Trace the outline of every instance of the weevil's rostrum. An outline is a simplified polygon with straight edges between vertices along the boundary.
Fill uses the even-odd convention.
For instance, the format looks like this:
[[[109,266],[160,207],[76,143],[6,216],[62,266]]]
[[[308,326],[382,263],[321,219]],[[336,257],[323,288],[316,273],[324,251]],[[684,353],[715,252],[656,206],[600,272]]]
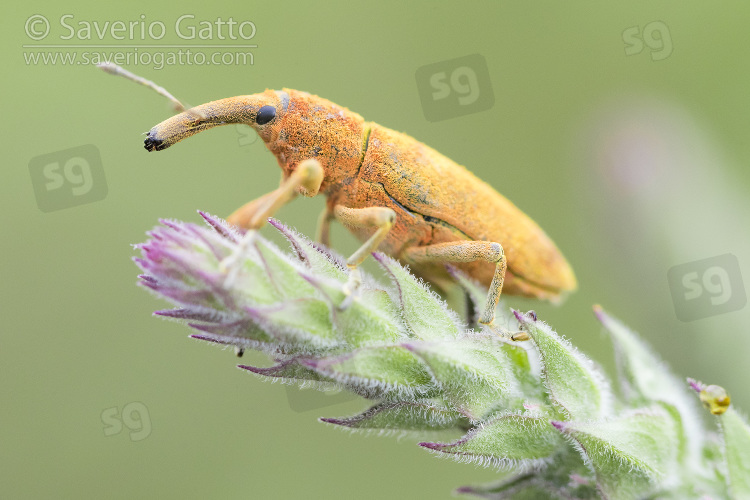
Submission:
[[[449,261],[491,289],[489,301],[480,322],[491,324],[500,291],[510,294],[552,300],[576,288],[576,280],[570,266],[552,241],[537,224],[512,203],[465,168],[410,136],[364,120],[360,115],[320,97],[291,89],[285,89],[213,101],[179,114],[153,127],[144,143],[147,150],[161,150],[197,132],[220,125],[242,123],[254,128],[277,159],[283,171],[282,187],[244,206],[229,217],[229,222],[252,229],[259,225],[258,212],[266,216],[290,198],[282,193],[284,186],[308,197],[320,192],[327,196],[327,209],[321,220],[321,238],[327,243],[328,221],[338,219],[363,241],[369,240],[349,262],[353,268],[376,248],[410,265],[414,272],[442,287],[450,280],[444,264]],[[293,174],[302,164],[306,173]],[[320,168],[318,181],[312,174]]]

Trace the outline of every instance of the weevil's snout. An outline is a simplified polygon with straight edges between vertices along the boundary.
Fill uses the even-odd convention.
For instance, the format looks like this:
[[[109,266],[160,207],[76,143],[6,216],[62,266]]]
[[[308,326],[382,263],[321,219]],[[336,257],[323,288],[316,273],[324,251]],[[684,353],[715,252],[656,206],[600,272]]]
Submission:
[[[220,117],[213,116],[209,117],[200,111],[201,106],[187,111],[173,117],[155,126],[148,132],[144,142],[144,148],[148,151],[161,151],[180,141],[201,131],[216,126],[229,123]]]
[[[228,123],[222,119],[214,118],[207,118],[197,114],[195,110],[190,110],[175,116],[155,126],[148,132],[144,142],[144,148],[148,151],[160,151],[165,149],[178,142],[203,130]]]
[[[233,97],[210,102],[186,111],[164,121],[152,128],[144,141],[144,148],[148,151],[161,151],[184,139],[204,130],[222,125],[243,123],[252,126],[262,125],[272,120],[276,115],[278,99],[272,90],[265,93],[253,95]]]
[[[164,145],[162,140],[152,136],[152,132],[149,132],[144,142],[144,147],[148,152],[155,151],[159,151],[168,147],[168,145]]]

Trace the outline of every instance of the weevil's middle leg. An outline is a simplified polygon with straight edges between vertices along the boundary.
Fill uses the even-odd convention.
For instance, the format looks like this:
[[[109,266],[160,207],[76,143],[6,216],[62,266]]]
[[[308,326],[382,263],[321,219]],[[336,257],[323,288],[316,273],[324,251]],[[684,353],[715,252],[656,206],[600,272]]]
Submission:
[[[484,310],[478,322],[487,325],[491,328],[497,328],[494,323],[495,317],[495,312],[502,290],[507,264],[503,248],[499,243],[483,241],[462,241],[458,242],[448,242],[408,248],[405,254],[406,259],[416,263],[453,262],[471,262],[482,260],[495,264],[496,268],[492,281],[489,288]]]
[[[279,188],[245,205],[230,216],[229,220],[237,223],[248,230],[232,254],[220,262],[220,271],[228,273],[226,286],[231,286],[239,270],[239,264],[256,236],[258,230],[272,214],[295,197],[301,189],[306,196],[313,196],[317,194],[323,181],[324,173],[323,168],[317,160],[311,159],[301,162],[288,178],[284,180]]]
[[[330,225],[331,221],[334,217],[333,212],[326,206],[322,212],[319,217],[316,238],[317,241],[321,243],[326,247],[330,247]]]
[[[349,208],[336,204],[332,215],[345,226],[352,228],[358,228],[377,227],[375,233],[356,251],[347,259],[347,265],[351,271],[348,282],[344,285],[344,293],[348,296],[339,307],[346,308],[352,299],[355,291],[361,283],[361,274],[358,267],[367,257],[371,253],[376,250],[395,223],[396,213],[392,209],[385,207],[370,207],[357,209]]]

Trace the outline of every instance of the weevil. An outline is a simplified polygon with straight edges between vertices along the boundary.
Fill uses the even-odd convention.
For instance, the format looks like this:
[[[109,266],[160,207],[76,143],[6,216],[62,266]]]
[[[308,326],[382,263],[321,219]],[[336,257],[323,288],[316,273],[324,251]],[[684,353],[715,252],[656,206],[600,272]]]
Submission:
[[[445,264],[450,263],[489,289],[479,322],[507,336],[495,323],[495,312],[501,293],[554,301],[578,286],[573,271],[555,244],[533,220],[507,199],[464,167],[408,135],[365,120],[362,116],[330,101],[309,93],[286,88],[213,101],[182,112],[156,125],[148,132],[144,146],[149,151],[161,151],[194,134],[220,125],[245,124],[254,129],[277,160],[282,172],[280,187],[242,206],[227,218],[229,222],[248,230],[237,251],[221,264],[226,272],[238,272],[236,264],[252,240],[253,235],[278,208],[298,195],[311,197],[322,193],[328,200],[319,222],[318,239],[329,247],[329,228],[332,220],[339,221],[364,243],[346,262],[352,273],[344,291],[352,297],[359,281],[358,267],[375,249],[384,252],[409,265],[414,273],[442,288],[452,283]],[[162,87],[153,86],[164,95]]]

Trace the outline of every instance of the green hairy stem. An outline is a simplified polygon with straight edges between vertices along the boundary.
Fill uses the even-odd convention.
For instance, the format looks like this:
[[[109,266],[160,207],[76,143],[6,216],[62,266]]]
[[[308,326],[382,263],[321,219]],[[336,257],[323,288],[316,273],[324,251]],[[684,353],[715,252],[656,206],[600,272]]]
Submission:
[[[220,219],[201,213],[208,226],[166,220],[149,233],[149,241],[137,246],[142,255],[134,260],[143,271],[140,284],[178,306],[155,313],[187,323],[197,339],[267,353],[271,366],[239,366],[257,376],[327,390],[334,388],[350,391],[372,402],[361,414],[321,419],[324,423],[357,432],[406,433],[416,436],[443,431],[461,432],[461,439],[417,444],[438,456],[498,469],[497,483],[460,487],[457,493],[486,498],[596,498],[619,499],[654,498],[750,498],[750,429],[745,418],[731,406],[722,388],[684,381],[672,374],[646,343],[598,307],[594,312],[615,345],[618,378],[612,384],[596,364],[532,312],[511,311],[510,318],[530,339],[521,343],[506,340],[485,329],[470,329],[434,292],[389,256],[373,254],[391,282],[383,285],[367,274],[352,300],[342,291],[349,273],[341,257],[275,221],[270,221],[289,241],[290,249],[282,250],[259,235],[240,261],[241,268],[229,286],[219,264],[236,249],[241,234]],[[449,269],[476,303],[483,304],[485,292],[467,277]],[[700,410],[699,398],[711,411]],[[506,313],[501,303],[498,315]]]

